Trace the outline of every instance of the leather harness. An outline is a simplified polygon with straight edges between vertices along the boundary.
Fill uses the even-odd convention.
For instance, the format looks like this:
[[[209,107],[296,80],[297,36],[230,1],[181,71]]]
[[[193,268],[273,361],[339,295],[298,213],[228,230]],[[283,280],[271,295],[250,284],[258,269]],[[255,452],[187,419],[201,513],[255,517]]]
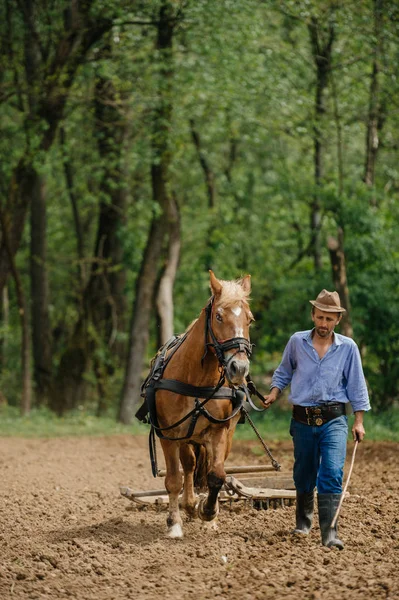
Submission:
[[[152,433],[156,433],[158,437],[175,441],[187,439],[191,437],[199,416],[204,416],[210,423],[219,424],[228,422],[241,410],[246,399],[254,409],[259,411],[263,410],[255,406],[249,398],[252,392],[262,398],[248,375],[247,380],[247,385],[243,384],[234,389],[223,386],[225,382],[225,370],[231,360],[237,353],[245,351],[249,358],[252,352],[252,346],[246,338],[239,337],[226,340],[222,342],[218,341],[212,329],[211,321],[214,298],[212,296],[205,309],[206,314],[205,329],[205,350],[202,359],[202,365],[209,348],[213,348],[222,370],[218,384],[214,387],[199,387],[176,380],[163,378],[164,371],[171,358],[185,341],[187,337],[187,332],[180,336],[174,336],[162,347],[152,361],[150,372],[142,386],[141,393],[145,400],[135,415],[138,419],[151,425]],[[160,428],[157,417],[155,399],[157,390],[166,390],[181,395],[195,398],[195,407],[177,422],[167,427]],[[212,399],[230,399],[232,404],[232,412],[227,418],[219,419],[210,414],[204,405]],[[180,425],[190,419],[187,435],[180,437],[169,437],[163,433]],[[236,352],[226,359],[225,352],[236,348]],[[204,398],[201,403],[200,398]]]

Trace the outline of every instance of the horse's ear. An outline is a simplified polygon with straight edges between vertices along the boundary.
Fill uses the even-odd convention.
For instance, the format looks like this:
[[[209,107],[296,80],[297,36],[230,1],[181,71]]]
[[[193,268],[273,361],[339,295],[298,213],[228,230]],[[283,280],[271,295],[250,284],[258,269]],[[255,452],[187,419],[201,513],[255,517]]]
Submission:
[[[251,291],[251,275],[247,275],[243,277],[240,283],[245,292],[248,293]]]
[[[212,270],[209,270],[210,276],[210,285],[212,292],[213,296],[220,295],[220,294],[222,290],[222,286],[221,282],[217,279]]]

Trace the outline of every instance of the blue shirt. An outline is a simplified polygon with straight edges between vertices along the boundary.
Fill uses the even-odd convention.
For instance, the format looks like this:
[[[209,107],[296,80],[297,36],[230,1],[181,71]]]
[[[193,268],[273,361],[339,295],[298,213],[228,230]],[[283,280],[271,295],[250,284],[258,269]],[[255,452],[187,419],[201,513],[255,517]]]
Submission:
[[[313,345],[312,336],[313,330],[296,333],[291,337],[284,351],[281,363],[273,374],[271,388],[276,387],[282,390],[291,383],[289,399],[292,404],[304,406],[312,406],[327,402],[351,403],[354,412],[362,410],[366,411],[370,409],[368,392],[363,372],[359,350],[356,344],[351,338],[335,333],[333,335],[333,343],[321,360]]]

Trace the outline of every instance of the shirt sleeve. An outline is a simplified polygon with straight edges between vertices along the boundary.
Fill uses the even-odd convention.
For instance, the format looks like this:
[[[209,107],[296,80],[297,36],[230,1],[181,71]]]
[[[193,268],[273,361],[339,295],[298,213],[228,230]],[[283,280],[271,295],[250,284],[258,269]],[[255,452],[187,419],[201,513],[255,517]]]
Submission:
[[[344,369],[344,375],[346,379],[346,389],[348,398],[352,406],[353,411],[366,411],[370,410],[370,405],[368,392],[362,366],[360,353],[356,344],[354,344],[352,350],[346,362]]]
[[[295,360],[295,351],[293,337],[291,337],[285,348],[282,358],[281,362],[275,371],[272,378],[272,382],[270,388],[276,387],[282,390],[289,385],[292,379],[293,373],[296,367]]]

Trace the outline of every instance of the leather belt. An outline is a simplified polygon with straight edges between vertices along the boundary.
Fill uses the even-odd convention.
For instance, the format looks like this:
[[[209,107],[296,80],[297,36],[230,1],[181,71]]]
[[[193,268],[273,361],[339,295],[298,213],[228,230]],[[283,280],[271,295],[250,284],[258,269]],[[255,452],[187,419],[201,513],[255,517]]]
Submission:
[[[312,426],[320,426],[331,420],[346,414],[345,411],[345,404],[337,402],[335,403],[327,403],[315,406],[308,406],[310,407],[295,405],[293,407],[293,418],[298,422]]]

